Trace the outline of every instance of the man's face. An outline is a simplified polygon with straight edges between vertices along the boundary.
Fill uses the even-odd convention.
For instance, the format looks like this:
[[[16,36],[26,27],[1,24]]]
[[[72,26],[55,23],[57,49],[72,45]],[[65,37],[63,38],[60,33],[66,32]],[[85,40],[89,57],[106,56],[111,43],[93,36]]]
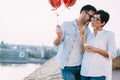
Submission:
[[[86,13],[86,17],[87,21],[91,22],[89,21],[91,21],[91,17],[93,17],[94,13],[95,12],[91,10],[89,11],[85,11]]]
[[[90,10],[91,11],[84,11],[82,12],[83,14],[82,18],[83,22],[83,23],[88,25],[91,20],[92,15],[93,17],[94,11]]]

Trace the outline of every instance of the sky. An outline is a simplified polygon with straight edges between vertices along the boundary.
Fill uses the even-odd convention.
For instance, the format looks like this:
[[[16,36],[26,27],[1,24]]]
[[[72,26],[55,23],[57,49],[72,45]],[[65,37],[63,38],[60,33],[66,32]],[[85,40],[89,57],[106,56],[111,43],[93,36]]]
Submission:
[[[53,42],[56,36],[56,31],[55,33],[56,25],[58,24],[62,25],[62,22],[70,20],[73,20],[79,16],[79,12],[82,6],[87,5],[85,4],[90,4],[94,6],[99,10],[100,9],[102,9],[110,13],[110,19],[108,23],[106,24],[104,28],[111,31],[115,33],[115,37],[116,43],[117,48],[120,48],[120,33],[119,29],[120,25],[119,26],[120,18],[120,9],[119,5],[120,1],[118,0],[77,0],[75,4],[73,6],[69,7],[69,9],[65,7],[63,3],[62,3],[60,7],[55,11],[52,11],[53,7],[50,4],[48,0],[0,0],[0,41],[4,41],[6,43],[12,44],[16,44],[35,45],[44,45],[53,46]],[[59,14],[59,17],[56,16],[56,12]]]

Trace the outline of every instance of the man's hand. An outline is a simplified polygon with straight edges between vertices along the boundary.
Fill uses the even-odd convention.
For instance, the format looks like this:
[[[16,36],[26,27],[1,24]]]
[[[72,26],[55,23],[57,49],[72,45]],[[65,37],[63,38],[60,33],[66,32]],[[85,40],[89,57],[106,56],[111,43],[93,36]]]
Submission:
[[[62,30],[60,25],[55,26],[57,27],[56,30],[57,38],[61,38],[62,34]]]
[[[62,30],[60,25],[55,26],[57,27],[56,30],[57,37],[54,42],[55,45],[59,45],[60,43],[60,42],[62,35]]]

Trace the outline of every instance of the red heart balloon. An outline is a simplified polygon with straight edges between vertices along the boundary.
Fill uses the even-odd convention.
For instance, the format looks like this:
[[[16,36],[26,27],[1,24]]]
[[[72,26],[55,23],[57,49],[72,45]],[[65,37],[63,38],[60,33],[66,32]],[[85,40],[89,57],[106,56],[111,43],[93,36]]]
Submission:
[[[60,7],[61,3],[61,0],[49,0],[50,5],[55,8],[56,8],[56,9]]]
[[[63,0],[64,3],[66,7],[70,7],[74,5],[76,2],[76,0]]]

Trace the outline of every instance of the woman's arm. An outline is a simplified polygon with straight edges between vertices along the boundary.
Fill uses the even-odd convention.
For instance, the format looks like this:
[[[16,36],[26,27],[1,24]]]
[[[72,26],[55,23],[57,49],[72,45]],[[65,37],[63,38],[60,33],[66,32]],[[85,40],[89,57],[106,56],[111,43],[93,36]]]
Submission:
[[[109,57],[108,52],[105,50],[100,49],[92,46],[86,46],[86,49],[89,51],[93,51],[91,52],[97,53],[107,58]]]

